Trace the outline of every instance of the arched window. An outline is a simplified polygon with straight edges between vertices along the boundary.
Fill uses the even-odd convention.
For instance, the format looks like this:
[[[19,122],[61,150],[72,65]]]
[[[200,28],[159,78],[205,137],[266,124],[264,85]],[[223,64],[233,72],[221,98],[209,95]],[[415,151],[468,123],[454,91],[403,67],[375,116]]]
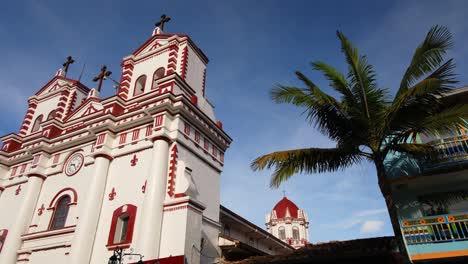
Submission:
[[[121,248],[129,247],[132,241],[134,225],[136,216],[137,207],[130,204],[126,204],[116,209],[113,214],[108,238],[108,242],[107,246],[111,249],[117,245]]]
[[[165,76],[165,68],[163,67],[158,68],[154,73],[153,76],[152,90],[153,89],[157,88],[157,80]]]
[[[292,231],[293,235],[293,239],[298,239],[300,238],[299,234],[299,230],[298,227],[293,227]]]
[[[56,113],[56,110],[54,110],[50,112],[47,118],[47,120],[50,120],[54,118]]]
[[[50,227],[49,229],[55,229],[65,227],[66,221],[68,215],[70,200],[71,202],[70,196],[66,195],[64,195],[58,200],[57,205],[54,211]]]
[[[33,125],[31,132],[33,133],[39,131],[43,118],[43,115],[39,115],[36,119]]]
[[[279,236],[279,238],[283,240],[286,239],[285,229],[282,225],[281,228],[280,226],[278,230]]]
[[[134,95],[137,95],[143,93],[145,88],[146,80],[146,75],[141,75],[141,76],[137,78],[135,85],[134,91]]]

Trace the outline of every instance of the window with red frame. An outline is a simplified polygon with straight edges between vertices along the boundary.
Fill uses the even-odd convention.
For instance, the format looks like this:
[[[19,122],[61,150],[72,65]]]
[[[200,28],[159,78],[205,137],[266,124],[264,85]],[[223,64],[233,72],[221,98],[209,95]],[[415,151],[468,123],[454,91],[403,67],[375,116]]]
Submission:
[[[65,227],[66,221],[68,214],[70,201],[70,196],[66,195],[60,198],[57,203],[57,206],[55,207],[51,223],[49,229],[56,229]]]
[[[132,242],[134,225],[136,216],[137,207],[130,204],[126,204],[116,209],[113,213],[113,215],[109,233],[107,246],[110,247],[119,245],[121,248],[125,248],[127,246]],[[121,245],[125,243],[127,245]]]

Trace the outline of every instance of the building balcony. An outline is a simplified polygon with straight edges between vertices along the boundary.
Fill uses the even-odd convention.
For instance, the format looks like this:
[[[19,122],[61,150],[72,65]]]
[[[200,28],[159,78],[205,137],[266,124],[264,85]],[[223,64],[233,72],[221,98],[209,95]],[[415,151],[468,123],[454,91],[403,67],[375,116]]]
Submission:
[[[445,260],[453,258],[468,257],[468,211],[467,213],[449,214],[426,217],[411,219],[404,219],[400,221],[400,225],[409,254],[412,261]]]
[[[403,177],[431,174],[436,174],[460,170],[468,168],[468,138],[465,136],[457,136],[448,138],[440,139],[428,142],[434,147],[435,151],[423,158],[417,159],[411,157],[406,154],[400,153],[394,153],[392,157],[388,158],[385,163],[388,179],[395,179]]]

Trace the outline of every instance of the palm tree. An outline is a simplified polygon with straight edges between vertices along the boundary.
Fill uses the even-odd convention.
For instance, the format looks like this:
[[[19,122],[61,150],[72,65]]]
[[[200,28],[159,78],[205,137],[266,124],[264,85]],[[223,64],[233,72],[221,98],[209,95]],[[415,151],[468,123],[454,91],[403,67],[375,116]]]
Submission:
[[[391,189],[384,163],[388,155],[397,152],[417,157],[427,154],[433,150],[431,146],[408,141],[414,135],[420,133],[431,134],[452,131],[464,123],[462,119],[468,117],[468,104],[445,106],[440,96],[452,89],[456,82],[454,73],[455,65],[452,59],[445,60],[446,53],[452,45],[452,36],[448,29],[442,26],[435,26],[430,29],[422,43],[417,47],[393,99],[388,90],[379,87],[376,82],[376,75],[373,67],[364,55],[360,55],[357,48],[338,30],[337,35],[349,69],[346,76],[321,60],[311,63],[313,69],[321,72],[329,82],[329,86],[339,94],[336,98],[324,92],[301,72],[296,71],[297,78],[304,83],[305,88],[278,85],[271,90],[271,98],[278,103],[289,103],[303,108],[306,119],[337,144],[335,148],[308,148],[280,151],[261,156],[251,163],[252,170],[274,169],[271,179],[271,186],[276,187],[297,173],[314,173],[333,172],[367,160],[375,164],[379,186],[386,203],[395,235],[399,242],[400,251],[404,257],[408,257],[403,242]]]

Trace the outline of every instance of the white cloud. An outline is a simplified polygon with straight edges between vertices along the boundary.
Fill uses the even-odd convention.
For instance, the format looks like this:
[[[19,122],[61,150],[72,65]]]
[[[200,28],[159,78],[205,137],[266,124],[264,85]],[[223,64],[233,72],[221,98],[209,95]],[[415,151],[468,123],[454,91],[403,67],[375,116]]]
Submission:
[[[368,220],[363,223],[361,227],[361,233],[374,233],[378,232],[382,230],[384,226],[384,222],[382,221]]]

